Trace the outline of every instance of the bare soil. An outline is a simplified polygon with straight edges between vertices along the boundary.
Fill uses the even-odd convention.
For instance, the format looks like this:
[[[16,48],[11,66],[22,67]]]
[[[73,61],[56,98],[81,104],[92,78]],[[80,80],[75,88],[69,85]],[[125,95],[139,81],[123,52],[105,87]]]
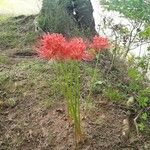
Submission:
[[[37,95],[37,91],[32,88],[23,96],[17,93],[11,93],[11,95],[17,99],[17,104],[13,106],[7,106],[2,108],[0,112],[0,150],[13,150],[11,149],[20,150],[71,150],[76,149],[74,141],[74,135],[73,124],[71,127],[68,123],[66,116],[65,110],[65,106],[62,100],[58,100],[49,108],[41,107],[40,100]],[[84,135],[84,142],[78,144],[78,149],[85,150],[144,150],[143,142],[147,146],[147,140],[142,135],[140,140],[137,138],[133,126],[130,130],[130,138],[125,141],[122,137],[122,131],[123,121],[126,117],[126,110],[104,99],[99,96],[93,98],[94,108],[87,112],[82,105],[81,110],[82,128]],[[12,57],[10,58],[13,63],[6,66],[1,65],[1,69],[11,69],[11,67],[14,63],[18,63],[24,59],[34,60],[37,59],[35,55],[22,58],[22,53],[20,58],[16,57]],[[25,76],[21,79],[19,78],[15,80],[21,80],[22,84],[27,84],[24,81]],[[8,93],[2,97],[8,97],[10,93]]]

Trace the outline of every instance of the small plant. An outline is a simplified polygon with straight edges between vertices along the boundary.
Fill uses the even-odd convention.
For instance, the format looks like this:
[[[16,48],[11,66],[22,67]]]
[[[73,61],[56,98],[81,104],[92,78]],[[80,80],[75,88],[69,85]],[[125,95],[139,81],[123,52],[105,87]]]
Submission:
[[[9,64],[11,62],[8,57],[4,55],[0,55],[0,65],[3,64]]]
[[[149,125],[148,126],[149,115],[148,110],[149,112],[150,96],[150,90],[144,82],[145,78],[146,79],[142,73],[143,72],[139,72],[137,68],[140,67],[138,65],[136,69],[135,67],[133,68],[128,69],[128,76],[130,79],[129,85],[128,88],[128,92],[133,95],[135,96],[136,102],[136,111],[137,115],[134,120],[137,133],[139,136],[139,130],[142,131],[148,131]],[[148,82],[148,79],[147,80]]]
[[[86,44],[86,42],[84,42],[82,38],[74,38],[67,40],[65,38],[62,34],[52,33],[54,34],[47,34],[43,36],[39,43],[38,53],[40,57],[41,57],[48,60],[53,60],[54,71],[55,71],[57,78],[60,84],[59,87],[60,91],[64,97],[66,101],[68,120],[72,120],[74,124],[75,130],[75,138],[77,143],[82,140],[82,135],[80,117],[80,82],[81,84],[80,77],[80,63],[82,60],[86,61],[90,61],[94,59],[95,55],[89,50],[94,49],[95,53],[99,51],[101,49],[107,48],[108,44],[108,42],[106,38],[95,36],[93,40],[92,44]]]
[[[92,77],[89,89],[89,93],[87,97],[87,103],[91,102],[90,101],[90,97],[92,93],[92,91],[94,88],[96,84],[95,85],[96,81],[98,84],[97,80],[98,72],[98,66],[100,55],[100,50],[105,49],[109,48],[108,47],[108,42],[107,38],[101,38],[97,36],[96,35],[93,39],[93,43],[92,43],[90,51],[93,56],[96,57],[96,61],[95,68],[94,68]]]
[[[9,77],[6,73],[2,72],[0,74],[0,85],[4,85],[9,79]]]
[[[118,102],[123,99],[123,95],[122,94],[119,90],[115,89],[112,87],[108,87],[104,92],[104,96],[110,100],[114,102]]]

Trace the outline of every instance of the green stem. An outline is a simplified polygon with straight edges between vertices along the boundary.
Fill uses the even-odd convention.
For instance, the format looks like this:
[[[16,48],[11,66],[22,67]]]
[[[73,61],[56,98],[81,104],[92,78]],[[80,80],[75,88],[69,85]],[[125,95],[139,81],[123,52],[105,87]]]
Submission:
[[[80,140],[82,135],[80,121],[80,76],[79,78],[80,72],[79,63],[74,61],[69,61],[61,64],[61,69],[64,76],[65,87],[62,87],[62,89],[65,88],[64,92],[63,93],[66,100],[67,107],[68,113],[68,114],[74,122],[75,130],[75,134],[76,140]]]
[[[78,62],[75,66],[76,68],[75,69],[76,75],[75,73],[76,81],[75,83],[76,87],[76,95],[77,93],[76,98],[76,111],[75,126],[75,133],[76,139],[78,142],[81,138],[82,134],[81,128],[80,115],[80,79],[79,74],[80,76],[80,70]]]
[[[70,107],[70,97],[69,82],[69,76],[68,71],[66,66],[67,66],[66,62],[62,62],[64,63],[61,63],[61,68],[63,72],[64,80],[65,84],[64,87],[61,88],[64,89],[65,92],[63,94],[66,100],[68,117],[71,117],[72,115],[72,111]]]
[[[90,88],[89,89],[89,93],[87,97],[87,105],[90,101],[90,97],[92,93],[93,84],[95,80],[97,68],[98,67],[98,63],[100,54],[98,53],[96,60],[96,64],[94,70],[93,76],[91,80]]]
[[[75,72],[74,67],[74,62],[71,61],[69,66],[70,70],[69,74],[70,72],[70,84],[69,82],[70,86],[70,90],[69,88],[70,92],[70,107],[72,110],[72,117],[74,118],[75,117],[76,107],[75,108],[76,104],[75,97],[77,96],[75,96],[74,81],[74,76],[75,78],[74,74],[74,70]]]

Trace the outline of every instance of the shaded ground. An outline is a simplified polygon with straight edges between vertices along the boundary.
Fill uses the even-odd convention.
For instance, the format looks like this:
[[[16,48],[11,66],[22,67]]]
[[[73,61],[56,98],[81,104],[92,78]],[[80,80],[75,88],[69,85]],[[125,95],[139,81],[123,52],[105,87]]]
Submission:
[[[65,113],[65,107],[62,96],[57,93],[60,93],[54,90],[54,86],[58,86],[58,83],[55,83],[53,70],[51,68],[51,64],[38,59],[35,53],[32,52],[33,46],[29,43],[25,41],[23,48],[20,46],[8,45],[9,43],[5,42],[1,45],[0,56],[0,150],[71,150],[75,149],[73,133],[73,127],[68,124]],[[93,103],[89,107],[89,111],[88,112],[84,110],[84,100],[82,100],[81,119],[82,117],[82,128],[85,135],[85,141],[79,145],[79,149],[84,150],[150,150],[150,142],[143,135],[140,139],[136,138],[134,127],[130,129],[130,140],[124,141],[122,137],[122,123],[126,116],[126,109],[119,107],[105,99],[100,95],[93,95],[92,99]],[[34,32],[33,23],[32,25],[32,19],[27,23],[31,24],[31,28],[26,31]],[[17,32],[20,36],[28,39],[25,34],[21,35]],[[23,27],[25,30],[28,25],[27,25]],[[22,29],[21,25],[18,30]]]

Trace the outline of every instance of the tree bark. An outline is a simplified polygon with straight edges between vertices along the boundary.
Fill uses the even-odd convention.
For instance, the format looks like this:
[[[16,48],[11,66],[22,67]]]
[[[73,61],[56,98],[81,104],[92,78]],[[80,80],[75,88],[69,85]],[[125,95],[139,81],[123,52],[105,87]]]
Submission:
[[[75,24],[79,29],[80,30],[84,31],[86,35],[86,32],[90,32],[88,33],[92,36],[96,34],[94,18],[93,17],[93,8],[90,0],[57,0],[52,0],[54,1],[48,0],[43,0],[42,8],[40,14],[41,15],[48,15],[53,11],[52,9],[56,9],[51,7],[55,2],[58,3],[58,8],[59,6],[59,5],[63,5],[62,9],[66,9],[67,12]],[[44,28],[45,33],[50,31],[47,31],[48,27],[45,27],[49,25],[45,24]],[[49,8],[51,8],[51,9],[50,13],[49,11]],[[59,23],[61,24],[60,20]],[[44,21],[46,21],[45,19]]]

